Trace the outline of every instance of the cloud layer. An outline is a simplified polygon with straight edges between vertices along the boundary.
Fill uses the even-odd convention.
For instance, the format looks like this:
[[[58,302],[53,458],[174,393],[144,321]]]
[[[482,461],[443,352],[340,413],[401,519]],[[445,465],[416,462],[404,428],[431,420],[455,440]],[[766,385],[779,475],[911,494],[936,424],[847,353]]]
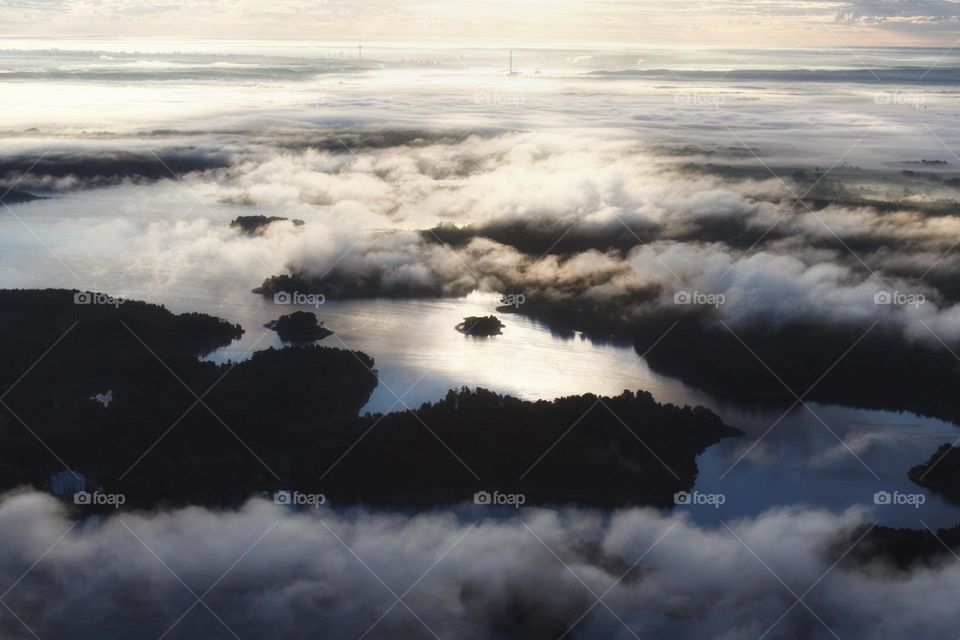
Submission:
[[[794,320],[867,327],[875,321],[902,328],[907,337],[933,340],[931,330],[947,342],[960,340],[960,291],[951,282],[960,264],[952,250],[960,225],[939,196],[957,192],[942,181],[912,186],[913,195],[894,197],[890,179],[914,179],[917,173],[952,176],[950,163],[909,172],[841,168],[825,176],[805,169],[768,171],[743,150],[648,148],[629,138],[568,131],[467,135],[458,140],[410,133],[388,140],[377,134],[321,135],[299,147],[284,135],[246,148],[230,143],[216,157],[231,164],[151,184],[133,184],[83,191],[104,183],[96,167],[110,167],[114,154],[87,144],[70,163],[86,170],[75,178],[55,163],[23,178],[17,186],[80,188],[71,210],[93,208],[83,219],[81,236],[63,230],[62,237],[86,240],[75,249],[83,258],[107,250],[105,270],[86,286],[137,293],[150,286],[190,287],[200,278],[229,281],[248,291],[268,276],[288,272],[315,280],[315,288],[332,299],[374,296],[462,296],[474,290],[524,294],[528,300],[587,305],[623,321],[663,309],[677,310],[674,295],[684,292],[724,296],[711,314],[735,326],[778,325]],[[304,219],[306,226],[274,225],[264,234],[249,238],[226,227],[232,216],[253,213]],[[113,199],[150,200],[161,213],[118,216],[98,204],[101,191]],[[194,160],[180,146],[153,156],[141,149],[140,164],[163,169],[162,153],[173,154],[188,170]],[[214,147],[210,140],[196,152],[196,162],[210,158]],[[876,304],[880,293],[898,294],[891,304]],[[71,264],[70,246],[59,250]],[[704,310],[700,304],[679,311]]]
[[[960,580],[956,562],[896,575],[881,567],[830,566],[850,546],[850,536],[862,523],[865,513],[781,510],[713,529],[699,528],[686,520],[646,510],[619,511],[605,516],[595,512],[525,510],[505,518],[483,518],[480,511],[410,515],[357,511],[340,514],[325,509],[298,513],[255,499],[235,513],[191,508],[159,513],[122,513],[73,525],[53,497],[32,493],[6,495],[0,503],[0,566],[8,609],[0,617],[7,638],[31,637],[26,625],[41,637],[101,638],[106,637],[188,637],[229,635],[228,627],[246,638],[298,638],[319,633],[331,638],[402,637],[456,636],[466,638],[557,637],[574,624],[573,637],[599,638],[643,636],[753,638],[769,630],[769,638],[826,637],[890,638],[908,633],[919,640],[949,636],[956,624],[946,612]],[[799,607],[793,594],[806,594]]]
[[[720,294],[725,298],[714,314],[733,325],[777,325],[796,319],[867,327],[875,321],[902,327],[907,337],[932,339],[928,327],[949,342],[960,338],[957,292],[945,281],[958,265],[951,251],[960,228],[954,216],[922,210],[940,204],[919,194],[912,201],[892,202],[875,186],[875,205],[843,202],[844,177],[809,178],[767,172],[766,177],[730,177],[689,170],[665,154],[613,139],[587,140],[574,135],[520,134],[469,137],[458,143],[399,145],[347,154],[328,151],[285,152],[220,172],[217,178],[197,185],[210,196],[307,219],[307,230],[244,241],[242,249],[285,258],[288,271],[316,280],[316,288],[335,298],[377,295],[462,296],[474,290],[523,293],[530,299],[589,302],[617,309],[622,319],[674,306],[677,292]],[[797,200],[803,193],[830,184],[833,201]],[[857,184],[880,184],[873,172],[845,172]],[[896,294],[892,304],[876,304],[882,293]]]

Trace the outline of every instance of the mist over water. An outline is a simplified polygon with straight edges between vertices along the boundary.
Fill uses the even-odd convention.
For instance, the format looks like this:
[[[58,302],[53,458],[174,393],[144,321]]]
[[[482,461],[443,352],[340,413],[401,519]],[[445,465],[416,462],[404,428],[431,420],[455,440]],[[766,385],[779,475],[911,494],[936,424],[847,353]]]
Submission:
[[[129,513],[72,527],[54,498],[34,493],[5,496],[0,505],[0,528],[6,541],[0,554],[3,573],[17,576],[46,549],[45,557],[4,599],[32,629],[78,637],[210,637],[235,633],[252,638],[296,638],[315,632],[332,638],[379,637],[557,637],[566,631],[583,638],[631,637],[635,634],[677,637],[833,637],[883,638],[921,630],[931,638],[952,628],[957,618],[941,614],[960,577],[956,562],[900,575],[878,566],[833,565],[830,549],[869,517],[863,511],[773,510],[754,520],[739,520],[705,529],[692,524],[684,514],[665,516],[644,508],[613,511],[527,509],[495,519],[472,506],[414,515],[323,508],[298,512],[256,498],[234,513],[187,509],[156,513]],[[4,619],[4,628],[15,637],[24,637],[16,621]],[[796,595],[807,591],[803,610],[795,608]],[[82,626],[71,617],[84,611]]]
[[[311,310],[334,332],[322,345],[363,351],[374,358],[380,381],[364,411],[399,411],[442,398],[452,387],[483,387],[531,400],[644,389],[661,402],[707,406],[747,436],[721,442],[699,455],[696,492],[725,495],[723,506],[684,505],[670,511],[543,509],[495,515],[462,504],[420,513],[359,509],[296,513],[255,499],[235,513],[193,508],[84,521],[70,532],[45,566],[10,595],[14,608],[48,637],[70,633],[71,612],[86,606],[104,631],[76,637],[131,637],[145,629],[162,633],[194,599],[173,574],[201,594],[263,534],[263,546],[211,593],[210,609],[229,609],[222,622],[197,607],[170,638],[244,630],[250,637],[359,636],[448,548],[455,548],[404,602],[386,614],[371,637],[519,637],[556,637],[575,625],[574,637],[759,637],[795,600],[777,577],[801,594],[832,565],[825,550],[864,523],[934,529],[960,522],[960,509],[908,480],[905,472],[956,436],[956,425],[922,416],[813,403],[790,410],[725,401],[654,371],[627,340],[559,329],[521,314],[498,313],[506,326],[494,339],[471,338],[453,329],[465,317],[495,313],[501,294],[535,292],[552,299],[633,300],[651,282],[661,289],[622,315],[669,309],[675,290],[723,292],[728,302],[714,312],[735,328],[799,317],[839,326],[893,326],[910,340],[930,340],[925,325],[952,346],[960,339],[957,297],[924,279],[931,262],[947,273],[958,264],[948,252],[960,230],[954,216],[916,214],[959,197],[959,52],[945,49],[771,50],[614,49],[514,50],[511,77],[508,49],[318,45],[300,42],[127,44],[107,41],[38,46],[23,39],[0,50],[1,190],[10,188],[46,198],[0,208],[0,282],[4,288],[61,287],[100,291],[222,317],[245,328],[245,336],[205,357],[218,363],[246,359],[256,350],[287,346],[264,324],[291,310],[250,292],[269,276],[292,272],[370,277],[383,286],[382,297],[329,299]],[[954,565],[892,575],[884,568],[838,569],[810,596],[810,606],[842,637],[887,638],[927,628],[921,638],[942,637],[957,624],[938,615],[959,577]],[[72,524],[52,498],[23,492],[0,500],[1,568],[15,578]],[[542,247],[530,254],[484,236],[457,247],[434,243],[419,231],[445,224],[497,230],[518,222],[586,248],[557,255]],[[832,637],[816,619],[798,607],[767,638]],[[793,203],[827,168],[840,185],[816,216]],[[285,221],[249,237],[228,226],[241,214],[303,219],[302,228]],[[877,306],[875,292],[894,287],[927,295],[922,307]],[[877,490],[924,495],[922,507],[873,504]],[[437,294],[415,300],[393,294],[415,284]],[[138,592],[146,583],[157,590],[148,616]],[[632,243],[621,252],[601,244],[616,232]],[[653,544],[636,573],[610,587]],[[577,619],[609,587],[608,603]],[[120,576],[97,569],[122,557]],[[91,606],[77,596],[80,590],[101,594]],[[784,539],[796,545],[793,556],[780,555]],[[13,638],[24,628],[4,621]]]

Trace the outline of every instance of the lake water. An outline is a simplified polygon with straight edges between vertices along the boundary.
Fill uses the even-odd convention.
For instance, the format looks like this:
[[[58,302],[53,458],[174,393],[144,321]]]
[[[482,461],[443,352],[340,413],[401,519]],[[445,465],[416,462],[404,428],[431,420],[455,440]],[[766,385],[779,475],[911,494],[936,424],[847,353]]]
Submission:
[[[499,315],[506,325],[501,336],[474,339],[460,334],[452,327],[466,315],[492,314],[499,302],[495,296],[475,294],[459,300],[402,301],[384,300],[325,303],[317,313],[336,334],[324,341],[325,345],[355,348],[374,356],[381,381],[365,410],[385,412],[401,410],[440,398],[447,390],[461,385],[485,387],[527,399],[548,399],[580,393],[615,394],[625,389],[648,389],[660,402],[705,405],[748,434],[742,439],[726,439],[699,457],[700,474],[694,491],[725,496],[723,506],[682,506],[699,522],[714,523],[784,505],[810,505],[838,509],[864,504],[874,508],[879,521],[894,526],[951,526],[960,520],[960,509],[912,483],[906,476],[907,469],[924,461],[941,444],[958,438],[957,427],[939,420],[886,411],[873,411],[812,403],[788,412],[724,402],[651,370],[629,344],[597,343],[581,336],[569,337],[552,334],[546,325],[517,315]],[[921,507],[873,505],[875,492],[923,494],[926,501]],[[235,344],[213,355],[217,361],[239,357],[263,335],[257,328]],[[277,307],[254,298],[247,311],[250,327],[277,316]]]
[[[675,379],[656,374],[627,343],[598,343],[584,337],[554,334],[546,325],[515,314],[500,314],[506,325],[502,335],[491,338],[466,337],[453,328],[465,316],[493,313],[499,302],[495,295],[474,294],[462,299],[329,301],[314,310],[334,333],[321,344],[364,351],[375,359],[380,381],[364,411],[393,412],[442,397],[448,389],[462,386],[483,387],[529,399],[548,399],[580,393],[616,394],[625,389],[647,389],[661,402],[705,405],[748,434],[745,438],[725,440],[699,456],[700,474],[695,491],[725,496],[723,506],[681,506],[697,521],[708,523],[757,514],[771,507],[800,504],[840,509],[855,505],[868,505],[883,524],[914,527],[951,525],[960,520],[959,508],[912,484],[905,475],[909,468],[926,460],[939,444],[957,439],[957,428],[941,421],[904,414],[811,404],[781,417],[781,411],[722,402]],[[78,282],[72,273],[93,273],[124,286],[111,289],[114,293],[161,303],[176,312],[202,311],[240,323],[247,332],[239,340],[207,357],[218,362],[243,359],[256,349],[284,346],[263,324],[291,310],[249,292],[257,282],[241,276],[229,261],[211,259],[203,270],[143,268],[144,254],[106,235],[124,198],[105,202],[101,191],[17,207],[20,215],[29,215],[30,231],[12,215],[0,216],[0,280],[4,287],[94,287],[97,282]],[[137,199],[139,206],[130,216],[128,232],[149,233],[151,215],[162,216],[163,198]],[[927,502],[919,507],[873,505],[876,491],[921,493]],[[51,251],[38,251],[33,231],[46,241]],[[78,218],[78,209],[90,214]]]
[[[639,142],[745,144],[729,135],[731,127],[769,150],[790,139],[781,161],[832,164],[845,148],[848,162],[869,167],[890,159],[918,160],[917,149],[956,148],[956,92],[934,73],[910,79],[903,92],[880,95],[869,77],[831,75],[833,68],[956,67],[958,52],[860,50],[856,60],[841,52],[782,51],[771,57],[741,52],[608,52],[594,57],[547,51],[518,53],[519,78],[502,75],[502,52],[448,52],[424,65],[425,53],[386,50],[372,53],[384,61],[357,68],[336,52],[283,46],[238,59],[162,55],[147,52],[125,57],[87,53],[5,51],[1,59],[12,87],[0,97],[5,135],[0,153],[45,154],[53,147],[107,153],[117,149],[144,154],[187,143],[229,149],[276,168],[283,180],[255,174],[248,183],[198,179],[58,192],[53,199],[0,208],[0,287],[79,287],[165,304],[174,312],[202,311],[242,324],[247,333],[237,342],[208,356],[221,363],[281,343],[263,324],[281,314],[277,307],[250,292],[265,276],[284,272],[290,255],[324,246],[322,240],[301,246],[285,237],[243,238],[226,227],[232,217],[254,213],[305,218],[308,229],[426,228],[440,221],[435,215],[413,211],[406,219],[371,215],[368,182],[345,182],[325,193],[327,174],[299,177],[297,162],[253,153],[291,122],[318,137],[336,126],[438,127],[458,131],[473,127],[629,129]],[[812,404],[782,417],[779,411],[726,403],[650,370],[629,345],[553,334],[547,326],[518,315],[505,316],[504,334],[490,339],[467,338],[453,329],[464,316],[493,313],[495,296],[475,294],[462,299],[329,301],[315,311],[334,333],[322,344],[364,351],[375,359],[381,382],[364,410],[383,412],[417,406],[461,385],[485,387],[531,400],[583,393],[615,394],[625,389],[647,389],[661,402],[707,405],[748,436],[724,441],[701,455],[697,492],[724,494],[723,507],[683,506],[696,521],[710,522],[756,514],[774,506],[807,504],[832,509],[866,504],[884,524],[918,527],[957,524],[960,510],[910,483],[905,473],[959,433],[954,425],[910,415]],[[710,75],[652,77],[649,70],[716,71],[754,63],[761,58],[783,73],[726,81]],[[873,505],[875,491],[921,493],[927,500],[921,508]],[[229,203],[242,186],[258,197],[257,209]],[[801,91],[788,70],[822,69]],[[825,134],[810,137],[808,120],[832,124]],[[323,195],[307,202],[288,195],[296,190]],[[173,132],[155,137],[135,133],[156,127]],[[859,145],[865,122],[881,122]],[[632,72],[626,75],[594,75],[599,71]],[[937,124],[937,139],[931,138],[930,118]]]

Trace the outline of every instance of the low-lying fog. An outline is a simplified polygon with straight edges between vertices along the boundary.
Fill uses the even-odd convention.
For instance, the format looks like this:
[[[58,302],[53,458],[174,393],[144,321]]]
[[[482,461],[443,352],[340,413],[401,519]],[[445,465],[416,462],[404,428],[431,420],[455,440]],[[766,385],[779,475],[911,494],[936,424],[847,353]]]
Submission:
[[[957,627],[947,616],[960,575],[956,562],[906,573],[834,564],[836,543],[865,521],[914,527],[955,525],[960,511],[906,480],[906,470],[955,437],[954,425],[909,415],[812,404],[829,428],[800,407],[755,444],[780,413],[721,401],[650,370],[629,343],[570,335],[528,318],[503,314],[505,334],[487,342],[463,337],[452,328],[463,316],[494,312],[499,294],[595,304],[620,320],[675,310],[678,292],[722,296],[709,313],[735,330],[803,319],[824,327],[893,328],[907,341],[960,349],[956,200],[960,194],[960,97],[949,71],[925,74],[931,52],[864,51],[859,61],[846,54],[727,52],[714,56],[677,52],[519,52],[508,77],[506,51],[369,51],[361,62],[350,49],[301,50],[291,45],[235,56],[199,48],[178,53],[3,51],[0,55],[17,90],[0,92],[0,187],[49,198],[0,207],[0,283],[4,287],[63,287],[96,290],[222,316],[245,327],[244,339],[208,357],[223,361],[281,342],[261,326],[280,311],[250,290],[274,274],[297,273],[341,288],[362,279],[381,299],[330,296],[315,312],[335,333],[324,345],[364,350],[375,359],[382,381],[366,409],[387,412],[436,398],[453,386],[484,386],[528,398],[647,388],[661,401],[705,404],[748,434],[703,453],[698,490],[726,494],[724,508],[647,511],[528,510],[494,516],[467,507],[419,514],[324,510],[297,514],[256,499],[235,514],[194,508],[71,522],[54,499],[35,493],[9,494],[0,501],[0,573],[14,581],[68,529],[69,533],[0,598],[24,620],[2,619],[6,634],[23,637],[27,625],[41,637],[151,637],[241,633],[245,637],[362,636],[555,637],[569,631],[575,637],[946,637]],[[876,487],[925,494],[924,509],[872,506]],[[238,215],[277,215],[306,222],[280,222],[251,237],[228,225]],[[463,240],[449,245],[424,229],[470,226]],[[878,304],[879,292],[901,296]],[[92,621],[78,636],[77,618]],[[419,300],[397,298],[415,288]]]
[[[947,561],[935,568],[898,572],[882,565],[850,565],[847,552],[869,514],[859,510],[836,512],[785,508],[707,528],[695,525],[682,515],[666,516],[640,509],[611,512],[525,510],[492,518],[480,508],[409,515],[322,508],[298,513],[256,498],[238,512],[220,513],[194,508],[151,514],[122,513],[105,520],[72,524],[55,499],[38,493],[8,494],[0,500],[0,572],[13,583],[2,600],[19,618],[2,617],[7,637],[28,637],[26,625],[40,637],[205,637],[298,638],[318,634],[332,638],[374,637],[555,638],[699,637],[723,638],[950,637],[958,618],[949,615],[960,580],[960,564]]]

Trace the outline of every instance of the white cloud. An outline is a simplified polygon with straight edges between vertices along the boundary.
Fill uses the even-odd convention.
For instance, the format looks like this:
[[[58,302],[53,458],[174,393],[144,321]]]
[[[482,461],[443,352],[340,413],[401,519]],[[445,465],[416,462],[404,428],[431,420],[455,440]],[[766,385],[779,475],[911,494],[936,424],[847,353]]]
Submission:
[[[683,518],[636,508],[606,515],[586,510],[547,511],[528,509],[513,517],[475,521],[480,512],[405,515],[355,510],[339,513],[325,509],[298,514],[257,499],[235,512],[186,508],[154,513],[121,513],[74,528],[31,569],[31,565],[71,526],[59,504],[50,495],[9,493],[0,503],[0,576],[6,586],[30,570],[3,599],[40,637],[99,638],[120,635],[160,636],[195,602],[186,587],[205,594],[203,603],[245,638],[300,638],[318,633],[331,638],[357,638],[396,602],[388,588],[405,598],[377,623],[375,632],[403,638],[428,633],[407,606],[439,635],[476,639],[514,635],[555,638],[594,603],[588,588],[605,597],[577,626],[577,638],[610,638],[626,632],[606,606],[637,634],[679,638],[759,636],[794,604],[794,598],[771,571],[799,594],[816,583],[804,601],[839,637],[886,638],[907,634],[919,640],[945,637],[954,630],[947,599],[960,585],[960,565],[951,562],[901,575],[831,564],[867,516],[857,509],[841,513],[798,509],[777,510],[730,524],[743,543],[722,527],[704,529]],[[774,638],[828,633],[805,608],[797,607],[775,625]],[[202,605],[178,622],[174,632],[193,636],[228,633]],[[10,638],[30,635],[12,619],[4,624]],[[617,581],[641,556],[636,570]]]

